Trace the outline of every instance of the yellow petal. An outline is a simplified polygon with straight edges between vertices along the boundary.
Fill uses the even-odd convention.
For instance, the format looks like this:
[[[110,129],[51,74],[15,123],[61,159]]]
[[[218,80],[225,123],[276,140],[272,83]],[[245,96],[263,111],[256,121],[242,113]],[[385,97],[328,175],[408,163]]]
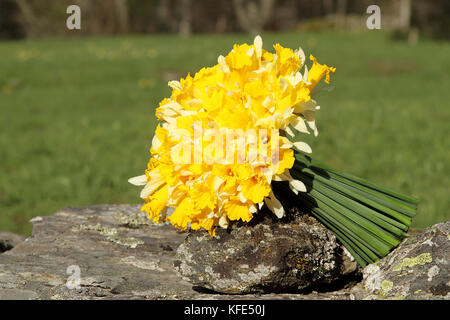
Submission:
[[[309,86],[310,90],[314,89],[314,88],[321,79],[325,76],[325,82],[328,83],[330,82],[330,78],[329,76],[330,72],[333,73],[335,72],[336,68],[332,67],[328,67],[327,65],[322,65],[318,63],[316,58],[311,55],[309,59],[313,61],[313,65],[310,70],[308,74],[308,80],[311,84]]]
[[[271,190],[271,188],[269,184],[265,184],[262,182],[258,182],[254,180],[256,179],[250,179],[242,182],[242,187],[243,185],[242,192],[244,197],[254,203],[259,203],[263,201],[264,197],[268,196]]]
[[[237,220],[241,219],[242,221],[247,222],[251,220],[253,216],[250,212],[248,206],[241,203],[240,202],[230,201],[225,204],[225,211],[227,215],[230,220]]]
[[[160,215],[161,211],[165,208],[168,196],[168,185],[165,185],[152,196],[149,202],[144,205],[141,209],[141,210],[146,212],[148,214],[149,218],[154,220],[153,221],[156,223],[158,223],[160,219]]]

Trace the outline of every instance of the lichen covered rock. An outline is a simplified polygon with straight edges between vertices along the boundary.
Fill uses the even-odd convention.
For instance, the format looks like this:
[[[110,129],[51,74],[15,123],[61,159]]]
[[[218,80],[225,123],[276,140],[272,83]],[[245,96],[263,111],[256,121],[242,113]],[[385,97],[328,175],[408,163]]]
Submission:
[[[214,239],[201,233],[193,233],[185,240],[187,234],[165,224],[155,225],[139,210],[139,206],[119,205],[105,205],[80,208],[66,208],[50,216],[32,218],[33,234],[24,241],[19,237],[11,249],[0,254],[0,299],[234,299],[381,299],[448,299],[449,222],[426,229],[424,233],[411,236],[386,258],[364,270],[365,279],[351,289],[348,280],[353,280],[355,262],[348,260],[332,234],[320,225],[304,216],[297,221],[255,221],[247,226],[237,224],[235,231],[217,230],[218,237]],[[186,258],[184,264],[180,263],[180,251],[189,241],[208,244],[217,257],[234,257],[238,263],[234,279],[246,284],[255,292],[244,295],[225,295],[200,290],[190,282],[180,278],[174,267],[174,263],[185,272],[203,272],[204,279],[196,281],[202,285],[212,275],[223,275],[222,283],[235,267],[222,263],[213,268],[211,262],[197,252]],[[287,288],[303,287],[311,283],[308,292],[257,294],[271,288],[278,292],[282,291],[273,279]],[[75,275],[72,266],[79,266],[79,283],[74,288],[72,281]],[[248,250],[239,255],[238,249],[244,247]],[[202,264],[212,266],[206,270],[200,268]],[[194,259],[206,259],[193,264]],[[345,279],[336,281],[343,273]],[[279,268],[277,272],[270,266]]]
[[[230,296],[199,292],[188,282],[180,279],[173,267],[177,247],[186,238],[186,233],[179,231],[169,224],[153,224],[140,210],[140,206],[120,205],[104,205],[79,208],[66,208],[50,216],[36,217],[31,220],[33,227],[33,235],[19,243],[12,249],[0,254],[0,299],[162,299],[238,299],[242,296]],[[305,294],[264,295],[264,299],[350,299],[349,292],[330,292]],[[261,299],[256,295],[246,295],[246,299]],[[79,284],[75,281],[79,275]]]
[[[292,221],[284,221],[274,220],[264,213],[258,213],[263,217],[248,224],[235,223],[228,230],[222,229],[216,229],[216,235],[213,239],[206,231],[192,231],[182,245],[177,249],[177,260],[174,264],[180,275],[195,285],[218,292],[233,294],[279,292],[293,292],[313,287],[316,289],[333,282],[356,270],[357,266],[356,262],[351,262],[350,257],[345,254],[343,248],[337,241],[333,234],[312,218],[297,215]]]
[[[412,236],[408,238],[386,257],[374,264],[367,266],[362,273],[364,278],[359,288],[355,288],[356,296],[365,299],[446,299],[450,298],[449,292],[450,284],[449,264],[450,252],[449,248],[450,234],[450,221],[427,228],[424,232]]]

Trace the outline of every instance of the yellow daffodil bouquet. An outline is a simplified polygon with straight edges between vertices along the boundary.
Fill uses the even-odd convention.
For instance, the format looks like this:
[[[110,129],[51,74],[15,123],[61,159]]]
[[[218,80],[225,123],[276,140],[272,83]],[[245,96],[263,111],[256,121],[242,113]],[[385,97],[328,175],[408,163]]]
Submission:
[[[315,122],[315,112],[320,109],[313,97],[318,90],[316,86],[322,80],[328,84],[335,68],[319,63],[315,57],[309,55],[310,67],[302,49],[292,50],[276,44],[273,52],[264,50],[261,37],[257,36],[252,44],[235,45],[227,56],[219,56],[216,66],[201,69],[193,76],[167,83],[172,89],[171,97],[162,100],[156,110],[156,116],[160,122],[156,129],[150,150],[151,156],[145,174],[129,179],[130,183],[144,186],[140,195],[145,202],[142,208],[155,223],[167,220],[180,230],[204,228],[214,237],[216,227],[227,228],[230,221],[241,220],[248,223],[264,205],[280,219],[286,214],[284,206],[274,194],[276,189],[293,198],[301,211],[309,213],[331,230],[359,263],[364,266],[384,256],[404,238],[417,208],[418,201],[348,174],[338,171],[310,158],[311,148],[300,140],[301,134],[318,134]]]

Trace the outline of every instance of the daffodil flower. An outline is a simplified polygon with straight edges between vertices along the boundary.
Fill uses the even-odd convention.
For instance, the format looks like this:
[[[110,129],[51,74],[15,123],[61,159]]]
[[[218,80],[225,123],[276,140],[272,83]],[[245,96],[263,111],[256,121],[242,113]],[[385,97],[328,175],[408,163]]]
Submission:
[[[252,44],[235,45],[228,55],[218,57],[216,66],[201,69],[193,76],[167,83],[173,92],[170,97],[162,100],[156,110],[156,116],[161,122],[157,128],[151,146],[151,157],[145,174],[128,180],[132,184],[144,186],[140,196],[146,202],[142,208],[155,223],[166,219],[179,229],[207,229],[212,236],[216,226],[227,227],[230,220],[250,221],[264,204],[280,219],[284,214],[284,208],[271,190],[271,181],[288,181],[291,190],[296,193],[306,191],[305,185],[299,180],[292,178],[289,172],[295,161],[293,148],[310,153],[311,149],[305,142],[288,140],[294,136],[291,127],[300,133],[309,134],[308,126],[317,135],[314,114],[318,107],[311,95],[318,82],[324,77],[329,83],[329,74],[335,72],[335,68],[320,64],[311,56],[313,63],[309,71],[306,66],[305,55],[302,49],[293,50],[276,44],[272,53],[264,49],[261,37],[257,36]],[[246,132],[265,132],[263,139],[244,139],[227,145],[225,141],[215,139],[216,147],[210,153],[206,151],[211,142],[203,136],[198,136],[197,132],[221,132],[225,129]],[[235,157],[233,151],[236,145],[241,145],[246,154],[253,150],[254,161],[250,161],[244,154]],[[231,161],[224,163],[219,160],[221,153],[231,154]],[[166,206],[175,208],[172,214],[166,217]],[[273,151],[264,157],[262,150]],[[184,149],[184,158],[177,157]]]

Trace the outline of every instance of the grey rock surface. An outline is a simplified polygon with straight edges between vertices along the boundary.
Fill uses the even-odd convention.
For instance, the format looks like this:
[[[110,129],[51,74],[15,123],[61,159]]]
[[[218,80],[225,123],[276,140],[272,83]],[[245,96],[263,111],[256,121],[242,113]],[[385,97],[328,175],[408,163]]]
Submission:
[[[177,250],[177,260],[175,264],[177,271],[187,280],[198,286],[218,292],[232,294],[279,292],[297,292],[310,288],[323,289],[339,280],[349,279],[349,274],[357,275],[357,261],[352,262],[332,233],[315,220],[305,215],[298,215],[291,221],[279,221],[274,215],[263,210],[255,217],[258,221],[245,224],[234,223],[228,230],[217,228],[214,238],[202,230],[190,232],[186,240]]]
[[[177,276],[174,266],[176,249],[185,239],[187,233],[179,231],[169,224],[154,225],[147,218],[145,214],[139,211],[140,206],[121,205],[113,206],[106,205],[80,208],[66,208],[50,216],[32,218],[33,230],[32,236],[10,250],[0,254],[0,299],[350,299],[350,292],[311,293],[307,294],[279,294],[234,296],[198,292],[193,285]],[[76,280],[78,266],[79,270],[79,286]]]
[[[376,263],[368,266],[364,269],[362,283],[353,289],[354,296],[364,299],[405,299],[409,300],[420,299],[449,299],[450,277],[449,269],[450,247],[450,220],[425,229],[422,233],[416,234],[408,238],[387,256]]]
[[[201,291],[178,275],[174,267],[177,249],[184,241],[187,234],[179,231],[168,224],[154,225],[139,210],[139,206],[121,205],[104,205],[79,208],[66,208],[50,216],[32,218],[33,235],[9,250],[0,254],[0,299],[203,299],[253,300],[260,299],[358,299],[389,298],[448,299],[448,260],[449,222],[427,229],[425,233],[412,236],[397,249],[377,264],[380,271],[370,277],[369,271],[374,265],[365,268],[366,279],[352,288],[346,288],[328,292],[251,294],[229,295]],[[389,283],[384,280],[392,281],[392,289]],[[75,280],[79,274],[79,283]],[[404,296],[405,288],[409,288]]]
[[[20,243],[24,241],[26,239],[22,236],[14,233],[6,232],[0,232],[0,253],[10,250]]]

